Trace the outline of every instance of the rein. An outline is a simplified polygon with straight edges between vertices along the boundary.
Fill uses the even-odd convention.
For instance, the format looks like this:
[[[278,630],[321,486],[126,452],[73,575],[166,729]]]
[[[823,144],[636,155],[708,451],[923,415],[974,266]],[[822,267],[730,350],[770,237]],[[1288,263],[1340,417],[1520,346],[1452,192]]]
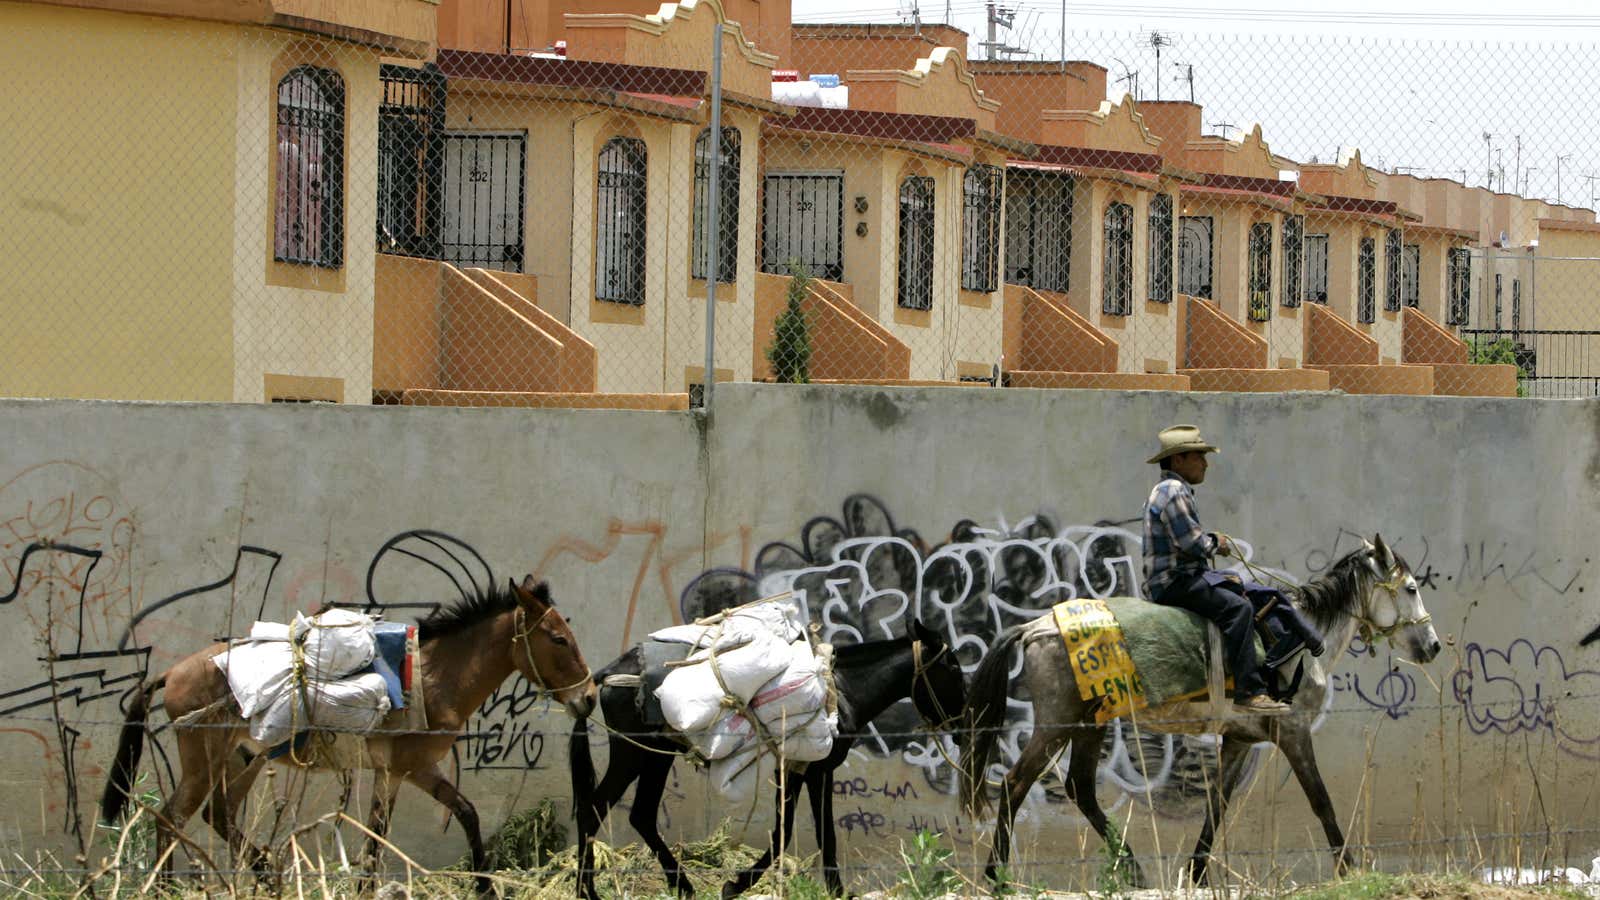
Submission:
[[[540,674],[534,659],[529,638],[533,632],[539,628],[555,607],[551,604],[532,624],[525,627],[526,616],[524,607],[518,604],[514,616],[514,633],[511,640],[513,645],[520,644],[528,664],[529,679],[539,691],[552,695],[571,690],[592,681],[592,672],[586,667],[585,675],[577,681],[565,686],[554,688],[549,687]]]

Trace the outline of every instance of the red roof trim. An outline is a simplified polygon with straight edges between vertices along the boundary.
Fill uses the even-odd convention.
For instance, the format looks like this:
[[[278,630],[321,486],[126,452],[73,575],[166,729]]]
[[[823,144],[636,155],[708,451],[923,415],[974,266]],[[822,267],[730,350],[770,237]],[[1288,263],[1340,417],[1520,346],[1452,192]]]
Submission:
[[[947,144],[956,139],[970,139],[977,136],[976,120],[967,118],[883,112],[869,110],[798,107],[794,114],[772,123],[786,129],[850,135],[929,144]]]
[[[1158,155],[1070,146],[1052,145],[1039,145],[1032,159],[1042,162],[1071,166],[1079,166],[1159,175],[1162,169],[1162,158]]]
[[[1400,209],[1395,201],[1376,200],[1335,195],[1322,195],[1322,202],[1312,205],[1332,211],[1377,215],[1396,215]]]
[[[1207,187],[1267,194],[1285,198],[1293,198],[1298,184],[1293,181],[1265,178],[1216,174],[1205,174],[1202,184]]]
[[[437,64],[446,77],[479,79],[497,82],[601,89],[657,96],[700,97],[706,94],[706,75],[703,71],[581,60],[555,59],[443,49],[438,52]]]

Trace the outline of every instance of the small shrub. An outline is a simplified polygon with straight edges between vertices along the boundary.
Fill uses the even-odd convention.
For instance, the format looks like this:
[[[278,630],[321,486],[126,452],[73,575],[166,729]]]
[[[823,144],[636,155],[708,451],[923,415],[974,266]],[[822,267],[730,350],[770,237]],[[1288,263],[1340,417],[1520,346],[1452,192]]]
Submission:
[[[915,836],[909,849],[901,842],[900,852],[906,871],[901,875],[899,887],[905,896],[925,900],[943,896],[954,891],[959,883],[959,878],[949,864],[954,852],[943,845],[942,834],[924,829]]]
[[[774,381],[781,383],[809,383],[809,361],[812,351],[809,332],[809,323],[802,304],[809,290],[811,278],[799,261],[791,261],[789,265],[790,277],[787,292],[787,306],[775,320],[773,340],[765,350],[765,357],[771,365]]]

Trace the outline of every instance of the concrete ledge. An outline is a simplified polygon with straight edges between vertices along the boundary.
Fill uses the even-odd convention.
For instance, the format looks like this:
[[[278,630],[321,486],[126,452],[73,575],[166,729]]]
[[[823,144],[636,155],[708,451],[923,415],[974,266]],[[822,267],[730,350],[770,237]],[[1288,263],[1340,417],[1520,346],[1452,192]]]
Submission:
[[[820,385],[856,385],[906,387],[989,387],[988,382],[976,382],[912,379],[849,379],[813,379],[808,383]]]
[[[415,389],[402,392],[400,398],[401,405],[432,406],[545,408],[654,410],[661,411],[680,411],[689,409],[687,393],[665,394],[582,392],[512,392]]]
[[[1515,365],[1487,364],[1434,364],[1434,395],[1447,396],[1516,397],[1518,393],[1517,371]]]
[[[1185,374],[1155,373],[1077,372],[1034,370],[1023,370],[1006,373],[1008,387],[1039,388],[1186,391],[1190,389],[1191,379]]]
[[[1327,391],[1330,387],[1328,372],[1307,368],[1287,369],[1217,368],[1213,369],[1183,369],[1178,373],[1189,377],[1191,391],[1238,392]]]
[[[1330,388],[1353,394],[1377,394],[1426,396],[1434,393],[1434,380],[1433,367],[1424,365],[1323,365],[1307,367],[1328,372]]]

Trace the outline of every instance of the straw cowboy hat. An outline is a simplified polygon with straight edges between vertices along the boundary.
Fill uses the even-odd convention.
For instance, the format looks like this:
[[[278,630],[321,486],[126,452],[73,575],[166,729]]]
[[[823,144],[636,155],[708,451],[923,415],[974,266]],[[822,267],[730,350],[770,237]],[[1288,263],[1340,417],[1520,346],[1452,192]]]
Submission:
[[[1205,442],[1200,435],[1198,428],[1194,425],[1180,424],[1162,430],[1159,434],[1160,450],[1147,462],[1151,464],[1158,463],[1170,457],[1184,452],[1197,451],[1212,453],[1217,452],[1217,448]]]

